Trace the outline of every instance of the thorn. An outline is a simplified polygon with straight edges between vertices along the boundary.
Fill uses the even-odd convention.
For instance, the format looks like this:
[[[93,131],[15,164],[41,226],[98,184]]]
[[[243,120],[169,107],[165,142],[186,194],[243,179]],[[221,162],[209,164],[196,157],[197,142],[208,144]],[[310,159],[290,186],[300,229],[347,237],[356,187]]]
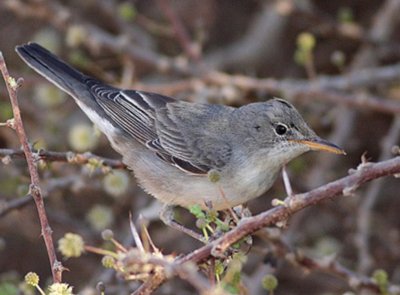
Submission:
[[[19,88],[21,87],[24,82],[24,79],[21,77],[17,79],[16,84],[17,84],[16,87]]]
[[[283,166],[282,169],[282,175],[285,188],[286,192],[288,197],[290,197],[294,195],[293,192],[289,178],[289,177],[286,170],[286,166]]]
[[[139,250],[144,253],[145,251],[141,240],[138,232],[132,220],[132,214],[133,213],[129,212],[129,222],[132,235],[134,239],[136,245]]]

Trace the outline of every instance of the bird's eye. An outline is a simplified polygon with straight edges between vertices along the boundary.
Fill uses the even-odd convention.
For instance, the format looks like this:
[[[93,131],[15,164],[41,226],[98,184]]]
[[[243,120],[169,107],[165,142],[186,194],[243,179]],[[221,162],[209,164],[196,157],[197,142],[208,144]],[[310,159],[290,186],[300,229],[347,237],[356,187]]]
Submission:
[[[283,124],[278,124],[275,128],[275,132],[279,135],[284,135],[287,131],[287,127]]]
[[[262,126],[257,125],[253,127],[258,131],[260,131],[261,127]]]

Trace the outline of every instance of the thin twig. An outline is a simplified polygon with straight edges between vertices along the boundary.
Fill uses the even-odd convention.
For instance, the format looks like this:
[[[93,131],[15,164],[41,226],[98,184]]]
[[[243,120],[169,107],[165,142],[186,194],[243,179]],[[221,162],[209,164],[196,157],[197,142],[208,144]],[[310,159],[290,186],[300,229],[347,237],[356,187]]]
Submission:
[[[22,120],[17,97],[17,90],[23,80],[16,82],[9,74],[5,61],[1,52],[0,53],[0,69],[6,84],[12,107],[14,118],[14,127],[24,152],[27,162],[31,180],[30,193],[35,201],[41,225],[41,231],[46,247],[50,263],[54,283],[62,281],[62,274],[63,268],[61,263],[57,259],[52,237],[52,232],[47,217],[39,184],[39,176],[35,161],[26,136]]]
[[[203,76],[204,81],[222,86],[231,85],[246,91],[265,91],[271,93],[276,93],[288,98],[297,99],[316,99],[330,101],[336,104],[342,104],[354,107],[370,109],[380,112],[392,114],[400,114],[400,103],[393,100],[383,99],[370,96],[362,96],[350,95],[343,92],[354,91],[354,89],[372,86],[378,83],[389,83],[399,80],[400,72],[400,64],[393,65],[370,69],[357,70],[346,75],[330,76],[321,76],[312,81],[304,80],[278,80],[271,78],[264,78],[260,79],[241,75],[231,75],[220,72],[210,72]]]
[[[32,150],[33,158],[42,160],[48,162],[64,162],[78,164],[82,165],[87,164],[92,162],[96,162],[101,163],[102,166],[106,166],[113,169],[127,169],[126,165],[122,161],[106,158],[99,156],[93,154],[89,152],[85,153],[63,152],[60,152],[41,150]],[[16,158],[25,158],[24,150],[6,149],[0,149],[0,159],[5,157]]]

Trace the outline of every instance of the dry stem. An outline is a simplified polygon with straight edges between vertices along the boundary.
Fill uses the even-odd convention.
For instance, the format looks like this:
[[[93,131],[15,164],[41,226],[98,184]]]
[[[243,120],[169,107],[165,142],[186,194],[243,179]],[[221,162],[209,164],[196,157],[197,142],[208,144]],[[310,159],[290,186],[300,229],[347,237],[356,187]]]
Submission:
[[[32,152],[27,139],[22,120],[19,106],[17,98],[17,90],[23,80],[15,81],[9,74],[5,61],[1,52],[0,53],[0,69],[6,84],[12,107],[14,118],[12,127],[16,132],[23,149],[27,162],[31,181],[29,193],[34,199],[37,209],[41,226],[41,233],[44,239],[50,263],[53,279],[53,281],[58,283],[62,281],[62,274],[63,268],[61,263],[57,260],[52,237],[52,231],[48,221],[39,184],[39,176]]]

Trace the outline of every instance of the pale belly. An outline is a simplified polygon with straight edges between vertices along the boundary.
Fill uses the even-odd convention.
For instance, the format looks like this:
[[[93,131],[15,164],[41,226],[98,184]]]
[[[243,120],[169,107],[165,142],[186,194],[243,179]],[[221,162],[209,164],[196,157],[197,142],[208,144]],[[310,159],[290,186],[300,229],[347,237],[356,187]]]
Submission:
[[[157,156],[151,157],[150,154],[145,157],[140,157],[133,161],[130,158],[126,159],[128,165],[132,167],[136,177],[144,190],[162,202],[171,205],[178,205],[184,207],[190,207],[197,204],[205,208],[207,204],[212,204],[213,209],[221,210],[236,206],[246,202],[259,196],[269,189],[274,182],[279,171],[279,167],[274,167],[273,171],[265,171],[265,168],[259,165],[252,165],[251,169],[238,169],[238,171],[232,173],[232,169],[228,175],[221,171],[219,181],[214,183],[210,181],[207,175],[190,175],[161,160]]]

